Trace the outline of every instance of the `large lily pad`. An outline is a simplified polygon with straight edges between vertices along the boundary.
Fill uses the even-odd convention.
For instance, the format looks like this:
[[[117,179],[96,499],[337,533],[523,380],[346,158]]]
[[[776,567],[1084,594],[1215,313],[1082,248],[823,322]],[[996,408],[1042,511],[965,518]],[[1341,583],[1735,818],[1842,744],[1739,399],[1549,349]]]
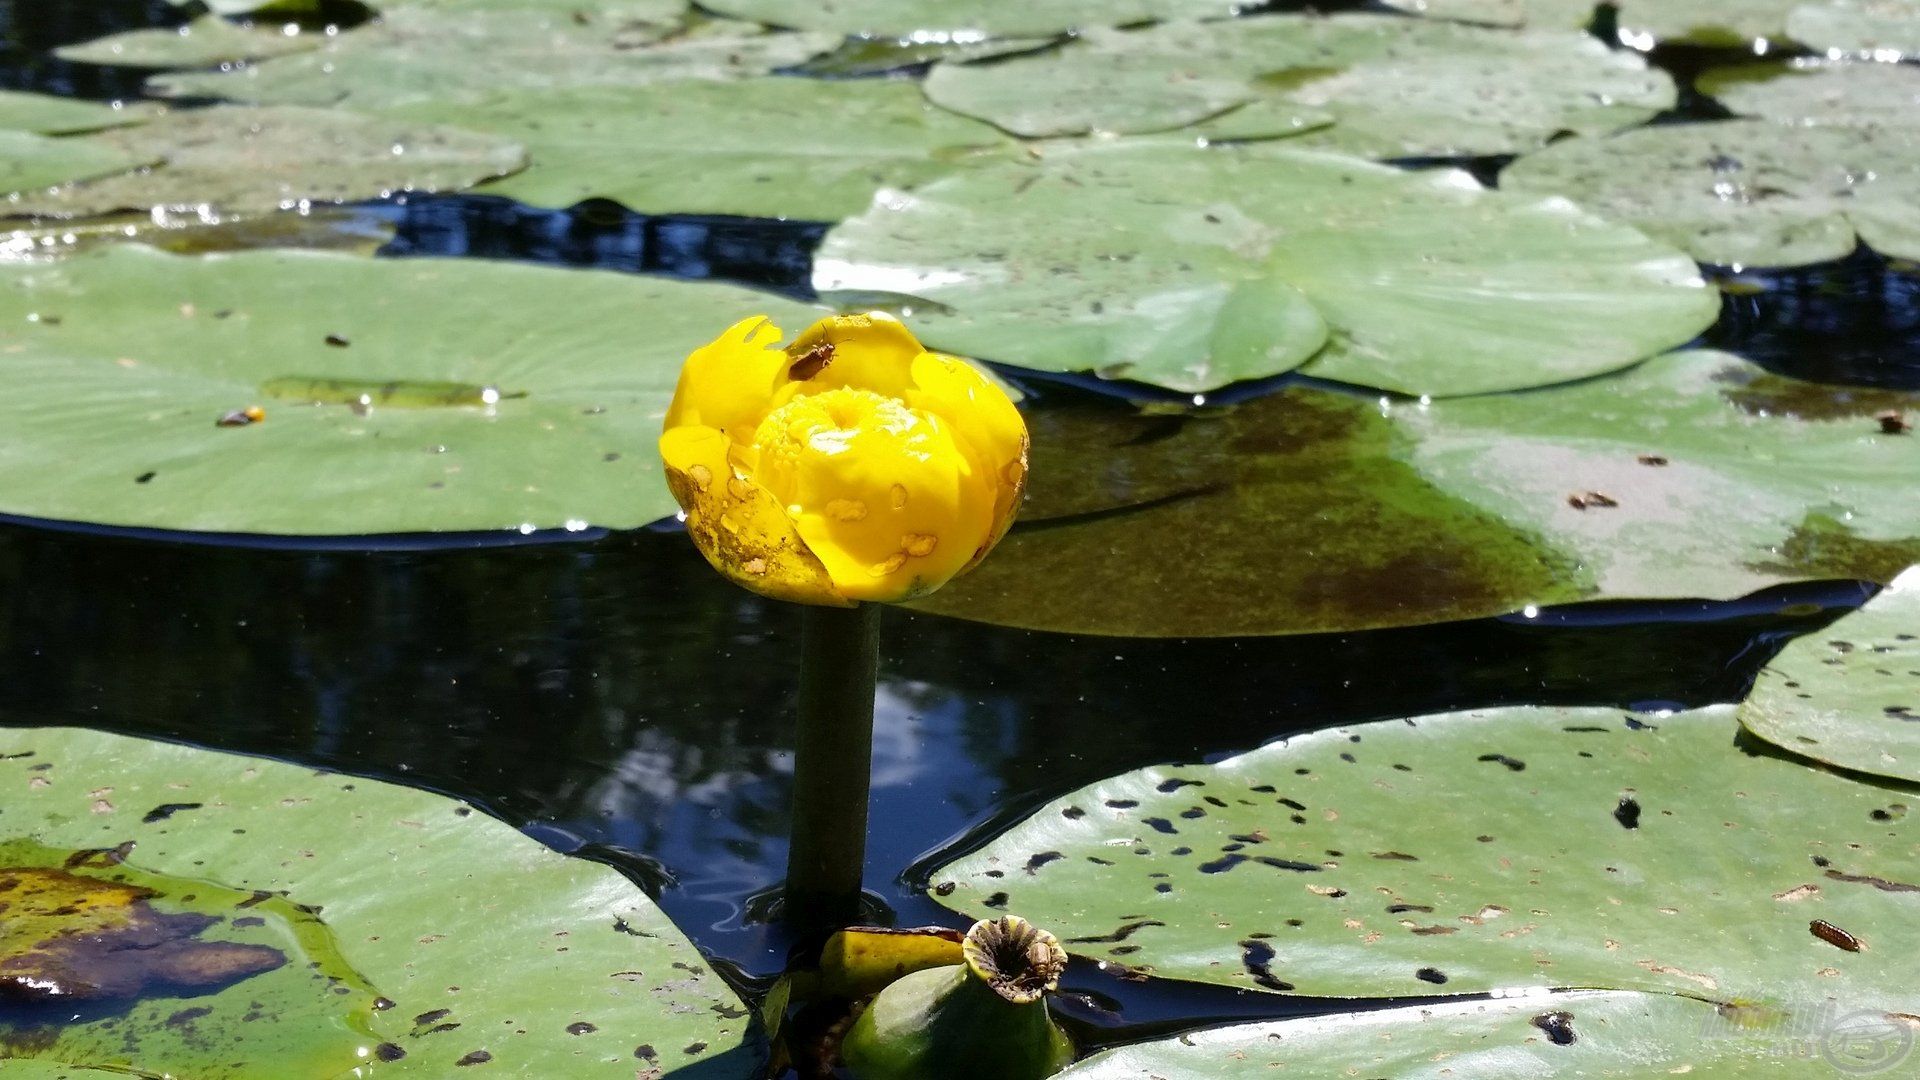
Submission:
[[[1912,795],[1740,749],[1732,705],[1641,718],[1610,708],[1511,708],[1387,721],[1305,734],[1208,766],[1151,767],[1094,784],[1051,802],[983,848],[932,874],[936,898],[967,913],[1012,910],[1052,928],[1069,950],[1185,980],[1334,997],[1478,993],[1552,987],[1656,991],[1816,1015],[1831,1008],[1913,1014],[1920,1002],[1906,959],[1920,943],[1910,895],[1920,887],[1920,846],[1904,817]]]
[[[67,871],[155,889],[154,907],[219,907],[220,922],[206,936],[254,938],[280,930],[279,946],[298,962],[189,1001],[148,994],[124,1015],[42,1029],[40,1039],[9,1038],[7,1057],[209,1078],[337,1076],[378,1057],[382,1074],[446,1076],[476,1065],[508,1075],[633,1077],[636,1069],[746,1077],[759,1065],[744,1008],[642,892],[609,867],[565,858],[456,802],[423,792],[271,762],[75,729],[19,729],[0,733],[0,787],[7,791],[8,834],[53,849],[101,850]],[[276,973],[308,987],[304,1010],[282,1012],[260,997]],[[315,1047],[302,1061],[288,1047],[296,1034]]]
[[[31,132],[49,135],[74,134],[141,122],[149,116],[146,110],[132,105],[115,105],[20,91],[0,90],[0,129]]]
[[[416,105],[397,114],[411,119],[464,124],[525,142],[534,163],[525,171],[485,189],[538,206],[567,206],[589,197],[605,197],[646,212],[712,213],[831,220],[859,212],[880,188],[916,184],[958,168],[973,155],[1003,153],[1011,143],[989,126],[928,106],[912,83],[895,80],[824,81],[767,77],[731,82],[682,82],[617,90],[597,88],[514,95],[476,106]]]
[[[214,15],[205,15],[177,28],[141,28],[55,49],[57,57],[77,63],[159,69],[201,67],[289,55],[318,47],[326,39],[318,33],[288,33],[278,26],[243,26]]]
[[[371,198],[395,192],[457,189],[520,169],[526,159],[521,145],[500,137],[443,126],[322,109],[223,106],[170,113],[147,124],[61,140],[75,149],[137,161],[162,161],[153,169],[116,175],[6,202],[3,212],[17,216],[83,216],[117,210],[206,205],[227,212],[263,212],[307,202]]]
[[[1326,16],[1277,15],[1226,22],[1169,24],[1133,31],[1096,31],[1054,51],[995,62],[938,65],[926,81],[926,94],[937,103],[1023,135],[1161,131],[1220,117],[1199,130],[1212,137],[1256,138],[1292,135],[1329,120],[1302,143],[1375,157],[1479,156],[1532,150],[1564,132],[1601,133],[1640,123],[1675,102],[1675,89],[1666,74],[1649,69],[1636,54],[1612,51],[1588,35],[1573,30],[1514,33],[1442,22],[1364,15]]]
[[[1797,754],[1866,773],[1920,783],[1920,567],[1904,573],[1861,610],[1845,617],[1826,631],[1794,641],[1762,672],[1740,711],[1740,719],[1752,733]]]
[[[46,264],[0,267],[0,511],[30,516],[176,529],[326,535],[473,529],[635,527],[674,513],[654,452],[660,423],[683,358],[731,320],[762,311],[795,330],[819,314],[801,305],[734,287],[466,260],[370,260],[318,253],[266,252],[184,258],[128,245]],[[246,426],[216,426],[224,414],[258,405],[266,419]]]
[[[125,172],[155,160],[153,156],[139,154],[131,149],[105,145],[74,137],[48,137],[22,131],[0,130],[0,198],[0,208],[56,197],[47,190],[56,186]]]
[[[842,40],[833,34],[765,32],[762,27],[727,21],[706,22],[689,29],[644,3],[603,5],[577,21],[566,8],[493,4],[477,11],[467,6],[423,5],[399,9],[379,23],[341,35],[319,50],[226,72],[177,74],[150,80],[149,89],[160,96],[209,97],[256,104],[341,105],[373,111],[425,101],[442,105],[481,102],[507,92],[533,94],[587,87],[633,87],[685,79],[726,79],[764,75],[834,49]]]
[[[1796,0],[1615,0],[1618,30],[1623,40],[1647,48],[1657,42],[1718,47],[1745,47],[1756,39],[1783,39],[1789,15],[1802,1]],[[1504,26],[1584,28],[1592,21],[1601,0],[1386,0],[1391,7],[1432,17]]]
[[[941,613],[1036,629],[1131,636],[1219,636],[1336,631],[1465,619],[1584,599],[1734,597],[1787,581],[1826,578],[1889,579],[1920,557],[1920,505],[1905,495],[1920,467],[1920,439],[1882,432],[1878,412],[1920,413],[1920,394],[1824,386],[1776,377],[1725,353],[1693,352],[1662,357],[1613,378],[1520,394],[1386,405],[1303,385],[1214,414],[1130,417],[1115,407],[1034,410],[1032,487],[1022,521],[983,566],[920,604]]]
[[[1502,186],[1519,191],[1562,194],[1597,212],[1683,246],[1702,262],[1746,266],[1794,265],[1842,258],[1860,241],[1887,255],[1920,258],[1920,126],[1837,127],[1740,120],[1645,128],[1602,139],[1569,140],[1518,160],[1503,173]]]
[[[1786,22],[1787,31],[1794,40],[1817,50],[1867,54],[1895,59],[1910,58],[1920,53],[1920,3],[1915,0],[1825,0],[1800,4],[1793,9]]]
[[[1576,992],[1516,1000],[1473,1001],[1215,1028],[1123,1047],[1099,1054],[1059,1074],[1061,1080],[1160,1080],[1164,1078],[1265,1078],[1274,1075],[1391,1076],[1399,1080],[1492,1080],[1522,1076],[1595,1077],[1610,1080],[1666,1080],[1680,1074],[1692,1080],[1836,1080],[1896,1069],[1912,1051],[1913,1033],[1901,1023],[1875,1013],[1822,1017],[1795,1027],[1780,1016],[1664,995],[1617,992]]]
[[[1920,66],[1852,61],[1835,62],[1798,60],[1768,64],[1751,64],[1712,69],[1697,77],[1695,86],[1737,114],[1802,125],[1842,124],[1912,126],[1920,112]]]
[[[1047,149],[1042,159],[971,170],[903,194],[884,192],[866,213],[833,229],[815,259],[816,288],[904,294],[914,300],[922,339],[957,353],[1043,370],[1088,371],[1199,392],[1299,367],[1326,378],[1417,394],[1469,394],[1547,384],[1615,370],[1687,340],[1714,320],[1718,303],[1685,256],[1568,205],[1487,191],[1458,171],[1410,173],[1344,158],[1256,145],[1228,148],[1125,142]]]
[[[1014,4],[1001,0],[715,0],[701,5],[723,14],[772,25],[882,37],[921,39],[937,37],[1045,36],[1072,29],[1130,24],[1155,19],[1230,15],[1240,4],[1230,0],[1024,0]]]

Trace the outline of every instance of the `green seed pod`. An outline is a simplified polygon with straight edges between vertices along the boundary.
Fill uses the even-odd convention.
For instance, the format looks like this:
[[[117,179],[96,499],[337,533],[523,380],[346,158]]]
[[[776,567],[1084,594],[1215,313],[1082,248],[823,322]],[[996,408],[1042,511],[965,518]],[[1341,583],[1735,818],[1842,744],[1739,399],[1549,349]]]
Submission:
[[[842,1060],[857,1080],[1039,1080],[1061,1069],[1073,1059],[1072,1041],[1050,1016],[1044,994],[1055,987],[1068,959],[1054,935],[1012,916],[976,922],[961,946],[965,963],[927,969],[902,976],[879,993],[849,1031],[842,1045]]]

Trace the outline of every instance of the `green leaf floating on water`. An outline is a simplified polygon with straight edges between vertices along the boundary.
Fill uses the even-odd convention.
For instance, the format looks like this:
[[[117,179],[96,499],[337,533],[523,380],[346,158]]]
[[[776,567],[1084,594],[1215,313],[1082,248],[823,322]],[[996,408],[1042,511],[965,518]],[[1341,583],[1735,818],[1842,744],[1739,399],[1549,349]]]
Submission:
[[[1920,568],[1908,570],[1859,611],[1844,617],[1825,631],[1790,642],[1760,676],[1740,709],[1740,721],[1755,735],[1796,754],[1865,773],[1920,783]]]
[[[659,474],[656,447],[660,422],[684,357],[742,314],[766,312],[791,334],[819,316],[816,309],[744,289],[614,274],[462,260],[370,260],[321,253],[261,252],[186,258],[125,245],[45,264],[0,269],[0,512],[128,526],[304,535],[522,528],[638,527],[677,510]],[[370,405],[310,404],[322,379],[360,388]],[[217,427],[224,414],[258,405],[267,411],[263,423]],[[449,382],[468,388],[455,405],[419,407]]]
[[[340,201],[375,197],[392,192],[451,190],[516,171],[526,163],[523,148],[511,140],[450,127],[322,109],[220,106],[168,113],[146,124],[58,140],[73,153],[87,152],[122,161],[161,162],[152,169],[117,175],[7,201],[3,213],[12,216],[85,216],[116,210],[207,205],[225,212],[264,212],[306,201]]]
[[[1920,98],[1920,66],[1856,61],[1803,60],[1749,64],[1710,69],[1696,78],[1696,89],[1717,99],[1731,111],[1746,116],[1803,125],[1912,125]]]
[[[1794,1027],[1784,1016],[1751,1009],[1728,1008],[1670,995],[1591,991],[1538,996],[1516,1001],[1474,1001],[1221,1027],[1122,1047],[1102,1053],[1059,1074],[1060,1080],[1205,1080],[1280,1076],[1390,1076],[1398,1080],[1501,1080],[1525,1076],[1589,1077],[1610,1080],[1667,1080],[1679,1074],[1693,1080],[1840,1080],[1897,1068],[1911,1045],[1911,1032],[1879,1015],[1832,1016],[1830,1025]]]
[[[527,170],[483,189],[538,206],[568,206],[590,197],[604,197],[645,212],[709,213],[826,220],[857,214],[885,186],[911,186],[962,168],[977,159],[1008,156],[1012,143],[990,126],[929,106],[911,81],[877,79],[832,81],[771,77],[727,82],[689,81],[624,89],[588,88],[511,95],[478,105],[421,104],[396,110],[394,115],[433,123],[455,123],[525,142],[533,163]]]
[[[1332,997],[1443,995],[1558,987],[1655,991],[1816,1016],[1828,1009],[1920,1013],[1909,960],[1920,939],[1911,904],[1920,887],[1920,850],[1906,812],[1911,790],[1868,784],[1739,746],[1732,705],[1638,718],[1617,709],[1517,707],[1393,720],[1304,734],[1212,765],[1152,767],[1099,782],[1054,800],[980,850],[932,873],[939,902],[978,916],[1003,910],[1050,926],[1070,951],[1175,979]]]
[[[850,34],[923,40],[945,36],[974,41],[989,36],[1048,36],[1068,30],[1131,24],[1150,20],[1228,16],[1243,5],[1235,0],[1023,0],[1014,4],[1003,0],[713,0],[701,6],[726,15],[773,25]]]
[[[284,951],[289,962],[209,995],[180,999],[149,988],[125,1017],[13,1030],[6,1056],[126,1072],[128,1067],[205,1080],[326,1080],[377,1063],[377,1073],[441,1077],[474,1073],[535,1077],[686,1075],[747,1078],[761,1065],[746,1009],[640,890],[609,867],[563,857],[462,804],[425,792],[268,761],[76,729],[41,728],[0,731],[0,789],[8,793],[2,862],[34,864],[31,845],[96,854],[62,871],[152,889],[154,909],[217,916],[200,939],[262,944]]]
[[[157,156],[122,147],[97,143],[82,137],[49,137],[23,131],[0,130],[0,190],[1,206],[9,207],[57,197],[49,188],[125,172],[156,161]]]
[[[1803,0],[1615,0],[1618,29],[1624,41],[1644,47],[1656,42],[1717,47],[1747,47],[1755,39],[1783,40],[1790,15]],[[1385,0],[1390,7],[1435,18],[1504,26],[1586,28],[1593,20],[1601,0]]]
[[[1787,32],[1796,41],[1816,50],[1868,54],[1896,59],[1912,59],[1920,50],[1920,0],[1826,0],[1822,2],[1804,3],[1794,8],[1787,20]]]
[[[209,13],[178,28],[144,28],[131,30],[76,44],[61,46],[53,51],[58,58],[78,63],[158,69],[200,67],[287,55],[317,48],[327,39],[316,33],[287,34],[278,25],[243,26]]]
[[[1038,630],[1133,636],[1225,636],[1340,631],[1465,619],[1580,599],[1731,598],[1786,581],[1826,578],[1888,579],[1920,558],[1920,505],[1906,495],[1920,468],[1920,438],[1882,432],[1878,412],[1920,413],[1920,393],[1833,387],[1784,379],[1721,352],[1687,352],[1661,357],[1607,379],[1521,393],[1431,402],[1369,401],[1328,389],[1299,386],[1219,412],[1139,417],[1108,404],[1032,409],[1032,484],[1022,519],[989,561],[918,605],[937,612]]]
[[[760,26],[717,20],[684,26],[678,12],[647,3],[603,4],[580,20],[559,6],[529,8],[503,2],[479,7],[423,4],[396,9],[379,22],[338,35],[319,50],[223,72],[174,74],[150,80],[149,89],[160,96],[209,97],[256,104],[337,105],[372,111],[421,102],[442,105],[483,101],[505,94],[534,94],[588,87],[635,87],[680,80],[716,80],[756,76],[799,63],[837,47],[843,39],[826,33],[767,33]]]
[[[1274,15],[1223,22],[1166,24],[1132,31],[1093,31],[1054,51],[987,63],[941,63],[930,72],[924,91],[936,103],[1026,136],[1108,132],[1154,132],[1200,123],[1199,134],[1217,138],[1265,138],[1309,132],[1297,144],[1378,157],[1477,156],[1533,150],[1563,132],[1601,133],[1640,123],[1675,102],[1673,82],[1631,52],[1612,51],[1590,36],[1575,30],[1512,32],[1434,21],[1366,15]]]
[[[49,135],[63,135],[92,131],[142,122],[150,116],[147,110],[136,105],[115,106],[94,102],[14,90],[0,90],[0,129],[31,132]]]
[[[1416,394],[1474,394],[1561,382],[1611,371],[1686,341],[1714,321],[1719,301],[1684,255],[1567,204],[1482,189],[1462,172],[1409,172],[1266,144],[1202,149],[1181,141],[1123,140],[1114,143],[1047,147],[1039,159],[971,169],[905,193],[883,192],[865,214],[835,227],[817,254],[813,284],[822,291],[898,294],[915,310],[915,331],[934,348],[1040,370],[1096,372],[1192,393],[1305,367],[1311,375]]]
[[[1920,258],[1920,126],[1808,126],[1760,119],[1647,127],[1606,138],[1568,140],[1514,162],[1502,175],[1502,187],[1522,192],[1563,194],[1591,210],[1685,247],[1701,262],[1748,266],[1788,266],[1842,258],[1861,241],[1886,255]]]

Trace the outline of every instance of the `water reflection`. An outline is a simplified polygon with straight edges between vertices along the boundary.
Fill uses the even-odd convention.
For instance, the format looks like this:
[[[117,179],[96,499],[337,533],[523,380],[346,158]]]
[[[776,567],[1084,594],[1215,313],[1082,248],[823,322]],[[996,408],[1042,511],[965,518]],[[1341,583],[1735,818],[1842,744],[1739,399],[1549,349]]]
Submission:
[[[557,847],[611,860],[657,890],[666,910],[706,950],[760,974],[779,968],[787,943],[778,931],[743,917],[747,898],[775,883],[783,866],[796,612],[731,588],[705,569],[682,536],[654,533],[613,534],[575,543],[456,550],[310,551],[198,547],[159,540],[5,526],[0,543],[0,718],[9,723],[69,723],[164,737],[397,779],[471,798]],[[1733,699],[1787,635],[1812,629],[1865,596],[1861,586],[1788,588],[1738,605],[1605,606],[1585,612],[1348,635],[1190,641],[1077,638],[1007,630],[900,611],[889,612],[876,747],[875,822],[867,880],[908,922],[953,921],[901,878],[917,858],[978,826],[1089,781],[1154,761],[1213,759],[1307,727],[1494,703],[1685,705]],[[1163,993],[1112,981],[1096,987],[1127,1020],[1150,1019]]]

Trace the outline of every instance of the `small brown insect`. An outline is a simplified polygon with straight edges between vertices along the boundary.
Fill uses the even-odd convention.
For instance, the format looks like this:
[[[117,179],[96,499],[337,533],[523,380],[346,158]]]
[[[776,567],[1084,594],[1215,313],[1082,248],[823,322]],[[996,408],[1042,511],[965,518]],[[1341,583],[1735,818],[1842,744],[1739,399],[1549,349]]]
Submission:
[[[265,410],[258,406],[250,406],[244,409],[231,411],[222,415],[216,422],[217,427],[239,427],[261,422],[266,418]]]
[[[1888,410],[1877,414],[1875,418],[1878,422],[1882,433],[1895,435],[1909,433],[1914,425],[1907,421],[1902,413],[1896,410]]]
[[[1848,952],[1860,952],[1864,946],[1855,936],[1827,921],[1816,919],[1809,924],[1810,931],[1814,936],[1827,943]]]
[[[789,369],[790,378],[800,381],[810,380],[826,369],[832,362],[836,348],[831,342],[823,342],[812,347],[792,364]]]
[[[1569,495],[1567,501],[1569,505],[1578,510],[1584,510],[1590,508],[1613,508],[1619,505],[1618,501],[1603,493],[1596,491],[1588,491]]]
[[[1642,454],[1637,457],[1637,462],[1645,466],[1658,467],[1663,467],[1669,464],[1669,459],[1664,456],[1653,454]]]

